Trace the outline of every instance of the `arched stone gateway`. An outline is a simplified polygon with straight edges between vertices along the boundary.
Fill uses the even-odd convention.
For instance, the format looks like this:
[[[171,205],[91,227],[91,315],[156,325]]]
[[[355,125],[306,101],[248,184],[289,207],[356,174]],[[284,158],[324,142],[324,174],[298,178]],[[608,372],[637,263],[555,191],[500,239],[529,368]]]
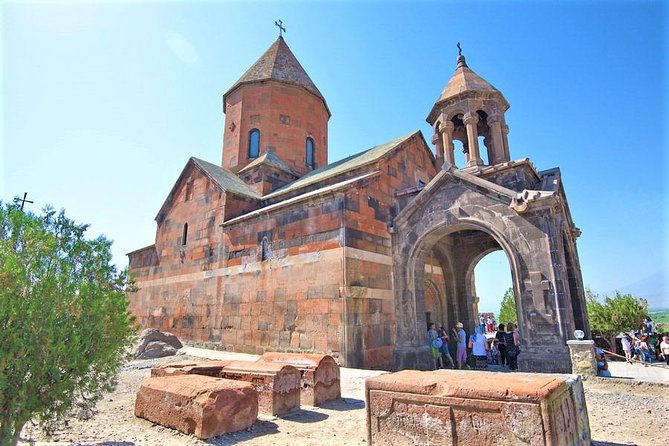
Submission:
[[[577,255],[573,238],[577,230],[565,232],[564,227],[573,227],[564,195],[559,185],[559,171],[536,173],[528,160],[506,165],[506,173],[487,177],[458,170],[446,163],[440,173],[402,209],[394,221],[392,238],[394,288],[397,322],[395,365],[397,369],[431,367],[426,339],[425,282],[426,258],[434,258],[441,266],[446,296],[444,322],[450,327],[460,320],[469,334],[473,330],[476,308],[473,268],[484,255],[498,249],[503,250],[509,261],[516,298],[519,328],[523,339],[519,361],[521,370],[552,372],[570,372],[571,366],[566,340],[572,338],[574,329],[588,331],[587,318],[583,316],[584,296],[579,269],[575,267]],[[527,183],[530,175],[535,175],[535,181],[550,175],[555,182],[540,181],[541,185],[553,185],[547,190],[516,190],[509,188]]]

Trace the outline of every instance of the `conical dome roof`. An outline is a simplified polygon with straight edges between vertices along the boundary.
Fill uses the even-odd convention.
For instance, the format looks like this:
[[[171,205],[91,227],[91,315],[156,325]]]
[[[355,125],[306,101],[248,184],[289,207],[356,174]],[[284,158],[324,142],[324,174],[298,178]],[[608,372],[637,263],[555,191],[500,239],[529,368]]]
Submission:
[[[504,111],[510,106],[500,91],[468,67],[464,56],[459,55],[455,72],[449,80],[436,102],[428,116],[427,121],[432,124],[436,118],[436,114],[443,104],[447,102],[450,103],[456,101],[461,98],[476,96],[490,96],[491,94],[500,100]]]
[[[464,56],[460,55],[457,61],[457,66],[455,72],[448,82],[437,101],[440,102],[451,98],[467,91],[490,92],[495,92],[501,95],[501,93],[493,86],[468,67]]]
[[[237,88],[243,84],[272,80],[300,86],[319,97],[324,103],[327,110],[327,105],[323,96],[294,55],[284,40],[280,35],[275,42],[268,49],[240,78],[224,95],[224,108],[225,106],[225,98]]]

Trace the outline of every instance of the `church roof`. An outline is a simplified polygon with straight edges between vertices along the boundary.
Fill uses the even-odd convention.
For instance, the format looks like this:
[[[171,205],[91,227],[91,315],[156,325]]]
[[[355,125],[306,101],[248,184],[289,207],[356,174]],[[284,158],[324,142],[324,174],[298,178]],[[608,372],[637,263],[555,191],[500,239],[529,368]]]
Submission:
[[[210,178],[223,190],[247,197],[259,199],[260,195],[252,189],[231,171],[225,168],[191,156],[191,161],[192,161],[205,172],[206,175]]]
[[[501,95],[501,93],[493,86],[468,67],[464,56],[458,56],[457,65],[455,72],[448,82],[441,94],[437,102],[441,102],[465,92],[469,91],[484,92],[495,92]]]
[[[234,91],[239,85],[269,80],[274,80],[290,84],[301,86],[321,99],[327,108],[326,102],[323,96],[306,72],[281,36],[279,36],[275,42],[265,52],[239,79],[224,95],[224,113],[225,111],[225,97]]]
[[[416,135],[420,135],[419,130],[410,134],[373,147],[367,150],[314,170],[298,179],[275,191],[267,195],[263,196],[263,199],[269,198],[273,198],[282,194],[294,191],[306,186],[315,184],[325,180],[353,170],[376,161]]]
[[[296,177],[298,176],[293,171],[275,152],[272,148],[247,165],[241,169],[238,173],[242,173],[249,170],[253,168],[264,164],[284,171]]]

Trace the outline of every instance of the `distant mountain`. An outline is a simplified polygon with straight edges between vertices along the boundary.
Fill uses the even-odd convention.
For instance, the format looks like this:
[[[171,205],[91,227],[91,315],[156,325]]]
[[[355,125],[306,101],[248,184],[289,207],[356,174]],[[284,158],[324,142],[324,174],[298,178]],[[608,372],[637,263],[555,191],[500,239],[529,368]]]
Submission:
[[[645,278],[621,287],[617,290],[610,290],[602,294],[609,296],[614,295],[616,291],[623,293],[629,293],[639,298],[643,298],[648,301],[650,310],[658,310],[669,309],[669,290],[668,275],[666,271],[659,270]]]

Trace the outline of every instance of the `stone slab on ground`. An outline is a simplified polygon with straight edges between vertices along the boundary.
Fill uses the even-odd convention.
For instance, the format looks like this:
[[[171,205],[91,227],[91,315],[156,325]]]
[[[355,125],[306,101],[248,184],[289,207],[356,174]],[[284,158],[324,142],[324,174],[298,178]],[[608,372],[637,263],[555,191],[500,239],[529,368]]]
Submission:
[[[366,379],[366,390],[368,440],[370,445],[399,445],[408,444],[473,445],[590,445],[590,429],[582,382],[577,375],[563,375],[461,371],[437,371],[425,372],[409,370]]]
[[[160,364],[152,368],[151,373],[152,377],[170,376],[194,374],[215,377],[219,377],[223,368],[233,361],[230,360],[220,360],[216,361],[210,361],[188,362]]]
[[[267,352],[262,355],[261,360],[266,362],[288,364],[297,368],[301,374],[301,405],[317,406],[341,398],[340,368],[332,356],[320,354],[287,353]]]
[[[260,414],[275,416],[286,414],[300,409],[300,398],[301,376],[299,370],[291,365],[268,363],[261,361],[252,362],[244,361],[231,361],[221,372],[220,377],[251,383],[258,393],[258,406]]]
[[[244,382],[197,375],[182,375],[148,378],[142,384],[135,399],[135,415],[161,425],[204,439],[231,432],[237,431],[251,427],[256,422],[258,411],[258,394],[252,385]]]

